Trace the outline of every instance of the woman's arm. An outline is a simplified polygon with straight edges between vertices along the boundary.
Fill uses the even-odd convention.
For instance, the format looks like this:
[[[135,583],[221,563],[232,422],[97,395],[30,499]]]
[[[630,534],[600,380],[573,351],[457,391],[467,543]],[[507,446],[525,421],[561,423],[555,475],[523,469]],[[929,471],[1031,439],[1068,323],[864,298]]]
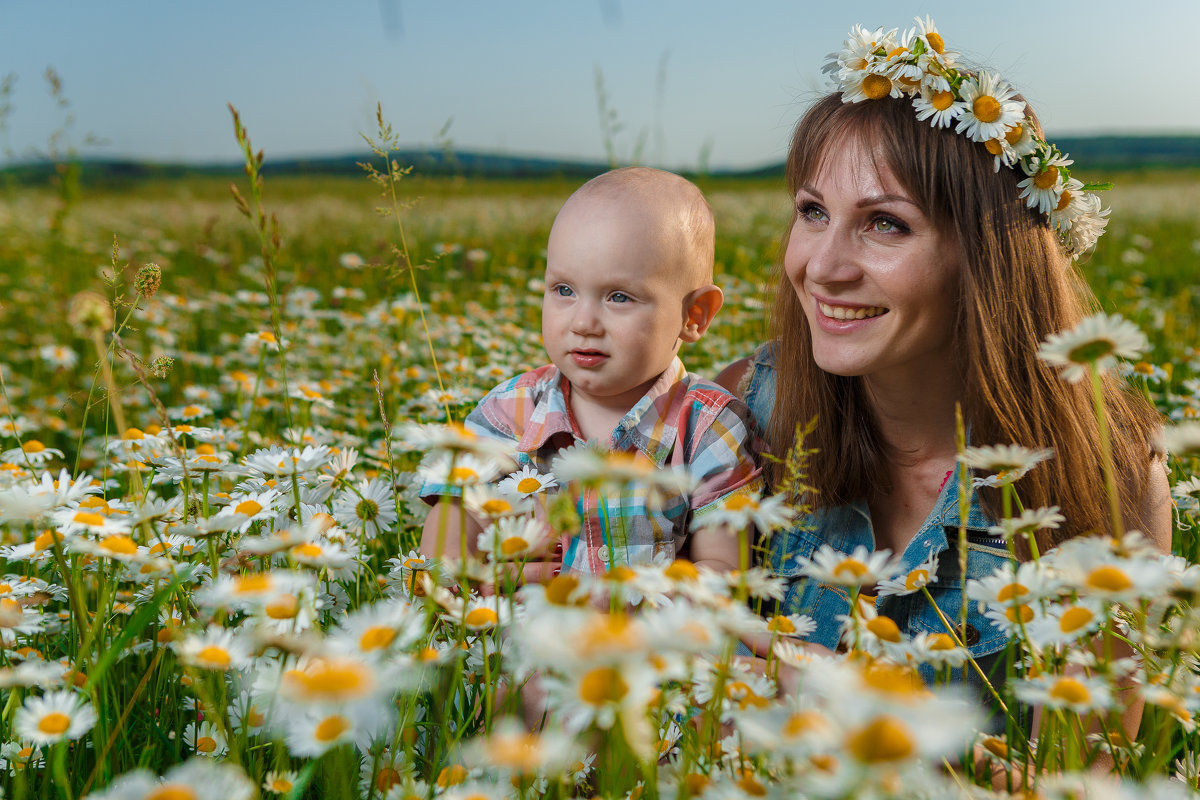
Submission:
[[[741,396],[739,385],[749,370],[752,362],[748,357],[737,361],[724,368],[715,378],[714,382],[736,395]]]

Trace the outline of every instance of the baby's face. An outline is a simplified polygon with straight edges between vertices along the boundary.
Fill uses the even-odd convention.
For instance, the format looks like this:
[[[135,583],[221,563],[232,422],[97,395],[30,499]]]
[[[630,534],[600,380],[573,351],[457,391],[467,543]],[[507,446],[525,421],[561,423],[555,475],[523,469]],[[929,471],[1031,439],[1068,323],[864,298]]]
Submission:
[[[604,406],[631,408],[673,360],[685,322],[685,298],[692,288],[678,239],[667,225],[657,225],[643,213],[611,201],[589,200],[568,205],[559,215],[549,238],[541,330],[549,357],[571,383],[573,393]]]

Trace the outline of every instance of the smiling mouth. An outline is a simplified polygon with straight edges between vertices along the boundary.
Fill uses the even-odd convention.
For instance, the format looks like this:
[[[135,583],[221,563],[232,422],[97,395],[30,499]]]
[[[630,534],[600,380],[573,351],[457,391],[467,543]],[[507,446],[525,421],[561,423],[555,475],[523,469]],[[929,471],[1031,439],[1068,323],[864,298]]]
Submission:
[[[874,306],[870,307],[855,307],[830,305],[823,302],[818,302],[821,313],[828,317],[839,320],[852,320],[872,318],[888,313],[889,309],[885,307]]]

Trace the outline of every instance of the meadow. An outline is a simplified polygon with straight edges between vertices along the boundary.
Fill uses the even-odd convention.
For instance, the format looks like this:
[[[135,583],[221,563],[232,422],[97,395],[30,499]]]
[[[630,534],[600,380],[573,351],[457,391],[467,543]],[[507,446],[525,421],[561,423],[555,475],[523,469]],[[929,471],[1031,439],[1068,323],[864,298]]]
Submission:
[[[240,177],[237,200],[220,177],[145,182],[109,189],[0,188],[0,787],[4,797],[236,798],[253,796],[378,798],[992,796],[979,786],[997,765],[1010,776],[997,793],[1064,798],[1101,791],[1087,765],[1106,756],[1125,782],[1111,796],[1172,796],[1200,788],[1197,613],[1200,497],[1200,302],[1192,288],[1200,249],[1200,173],[1111,174],[1113,223],[1083,268],[1107,312],[1121,314],[1147,334],[1148,351],[1123,369],[1171,421],[1177,559],[1156,559],[1130,539],[1095,546],[1128,581],[1115,589],[1048,553],[1019,582],[1051,587],[1027,606],[992,597],[1000,615],[1019,609],[1013,635],[1035,670],[1002,689],[1004,707],[1038,701],[1049,710],[1034,743],[1014,719],[991,733],[944,677],[971,664],[954,626],[922,643],[899,641],[864,611],[848,653],[831,660],[807,657],[791,636],[804,621],[750,613],[779,595],[779,581],[757,568],[723,579],[681,562],[482,595],[476,588],[527,553],[538,533],[517,526],[529,505],[548,504],[565,530],[571,522],[545,493],[532,493],[498,516],[489,559],[441,565],[416,549],[425,508],[415,490],[431,469],[464,481],[504,474],[494,455],[454,426],[491,385],[544,361],[538,326],[545,239],[554,214],[576,182],[427,179],[392,168],[376,179]],[[699,177],[718,219],[717,268],[727,302],[710,334],[683,357],[691,370],[711,375],[761,342],[789,200],[778,181]],[[765,676],[745,671],[731,659],[734,637],[768,632],[775,642]],[[1132,643],[1136,660],[1079,659],[1080,637],[1100,630]],[[519,688],[537,674],[552,708],[544,730],[519,723]],[[1148,704],[1141,735],[1130,742],[1113,729],[1114,716],[1134,697]],[[1095,618],[1049,636],[1035,622],[1064,620],[1076,608]],[[784,664],[800,675],[798,694],[777,696],[774,680]],[[595,480],[635,481],[599,459]],[[933,687],[914,679],[916,662],[933,666]],[[495,510],[501,499],[483,493],[479,507]]]

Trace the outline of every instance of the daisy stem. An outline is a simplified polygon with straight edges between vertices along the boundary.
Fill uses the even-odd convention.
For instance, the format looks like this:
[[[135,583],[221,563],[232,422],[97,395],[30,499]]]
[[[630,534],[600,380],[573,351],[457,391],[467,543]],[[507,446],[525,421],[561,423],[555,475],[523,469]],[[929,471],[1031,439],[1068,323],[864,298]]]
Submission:
[[[68,743],[65,739],[53,744],[50,757],[53,780],[58,790],[59,795],[72,800],[73,796],[71,791],[70,784],[66,769],[66,755]]]
[[[1115,469],[1112,456],[1111,443],[1103,392],[1103,385],[1100,370],[1093,362],[1089,367],[1091,375],[1093,402],[1099,430],[1103,472],[1112,520],[1112,535],[1114,540],[1120,542],[1123,532],[1120,503],[1115,476]]]
[[[165,650],[159,648],[138,683],[134,688],[112,732],[97,757],[95,766],[85,782],[80,794],[86,796],[101,769],[107,762],[107,757],[117,738],[125,729],[125,724],[128,717],[150,678],[155,672],[157,666]]]

